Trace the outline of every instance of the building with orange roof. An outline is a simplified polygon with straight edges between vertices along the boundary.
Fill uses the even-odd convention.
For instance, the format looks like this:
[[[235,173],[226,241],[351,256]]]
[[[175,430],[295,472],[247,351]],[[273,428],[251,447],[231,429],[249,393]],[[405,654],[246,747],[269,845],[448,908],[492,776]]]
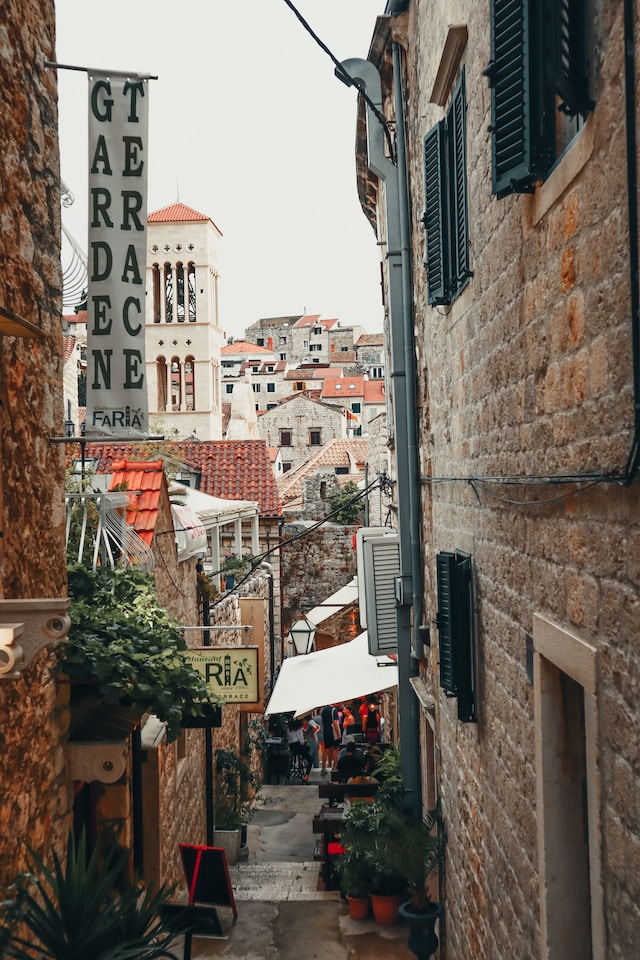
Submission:
[[[360,482],[364,479],[365,466],[369,457],[369,441],[361,437],[349,439],[335,439],[330,441],[295,469],[285,474],[278,484],[284,507],[287,511],[295,507],[302,508],[304,504],[304,485],[306,481],[322,474],[336,478],[341,483],[349,481]]]
[[[310,397],[308,393],[303,391],[290,395],[275,407],[267,411],[259,418],[258,427],[261,437],[270,445],[277,446],[281,453],[283,474],[295,468],[305,461],[323,445],[334,439],[347,437],[347,423],[343,411],[335,406]]]

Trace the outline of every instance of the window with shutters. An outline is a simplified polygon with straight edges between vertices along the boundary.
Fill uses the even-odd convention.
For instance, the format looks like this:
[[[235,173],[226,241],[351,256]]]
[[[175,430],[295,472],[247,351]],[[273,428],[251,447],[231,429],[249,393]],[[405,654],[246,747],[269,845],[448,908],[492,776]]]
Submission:
[[[440,685],[448,697],[458,697],[458,719],[465,722],[475,722],[477,718],[472,573],[471,556],[457,552],[440,552],[436,556],[438,608],[436,622],[439,635]]]
[[[428,301],[430,305],[450,304],[458,296],[472,275],[469,265],[468,208],[466,176],[466,124],[465,77],[463,69],[454,92],[446,117],[428,132],[424,139],[424,164],[425,210],[423,218],[425,234]]]
[[[492,189],[499,199],[513,192],[533,192],[536,181],[545,179],[556,161],[595,105],[589,95],[587,0],[491,0],[491,59],[485,71],[491,89]]]

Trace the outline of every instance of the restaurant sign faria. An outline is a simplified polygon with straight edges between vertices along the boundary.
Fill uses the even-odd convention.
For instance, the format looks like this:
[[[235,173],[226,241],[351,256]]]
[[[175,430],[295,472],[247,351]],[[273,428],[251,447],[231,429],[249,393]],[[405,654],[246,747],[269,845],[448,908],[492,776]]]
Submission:
[[[260,701],[258,661],[259,647],[208,647],[190,648],[183,653],[194,668],[203,675],[211,693],[220,697],[227,703],[256,704]]]

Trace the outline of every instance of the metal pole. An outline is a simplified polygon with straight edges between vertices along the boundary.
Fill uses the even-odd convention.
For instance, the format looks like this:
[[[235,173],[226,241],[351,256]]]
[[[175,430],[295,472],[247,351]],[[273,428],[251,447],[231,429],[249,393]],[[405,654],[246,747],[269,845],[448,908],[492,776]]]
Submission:
[[[211,728],[206,727],[205,730],[205,745],[206,757],[205,761],[206,769],[206,787],[205,791],[206,813],[206,824],[207,846],[214,846],[214,808],[213,785],[213,737]]]

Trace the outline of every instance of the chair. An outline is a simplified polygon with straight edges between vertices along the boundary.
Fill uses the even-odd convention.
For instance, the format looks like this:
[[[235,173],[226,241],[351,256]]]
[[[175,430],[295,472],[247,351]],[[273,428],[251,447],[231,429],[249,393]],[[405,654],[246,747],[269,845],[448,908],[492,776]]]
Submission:
[[[302,784],[305,782],[306,762],[302,746],[298,743],[293,743],[289,745],[290,751],[290,756],[287,774],[287,783],[297,783]]]

